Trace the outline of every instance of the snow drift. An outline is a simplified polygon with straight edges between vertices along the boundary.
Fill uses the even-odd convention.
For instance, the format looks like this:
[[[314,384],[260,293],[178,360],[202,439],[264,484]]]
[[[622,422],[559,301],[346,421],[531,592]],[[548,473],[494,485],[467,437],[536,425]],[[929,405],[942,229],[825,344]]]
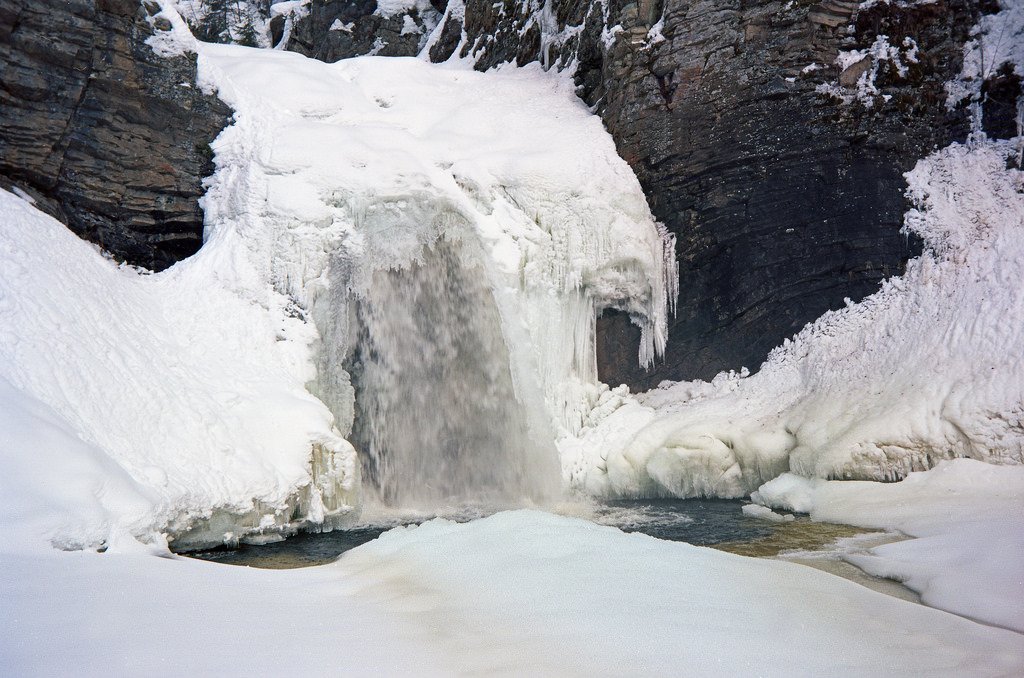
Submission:
[[[742,496],[787,470],[808,477],[894,480],[953,456],[1015,465],[1024,461],[1024,300],[1019,285],[1024,276],[1024,174],[1019,170],[1020,144],[976,139],[966,145],[953,145],[921,161],[907,176],[913,208],[906,216],[905,227],[925,239],[926,253],[909,263],[906,275],[888,280],[877,294],[820,318],[774,351],[756,375],[723,374],[710,383],[669,383],[633,399],[611,390],[592,415],[593,424],[578,439],[566,441],[567,472],[573,483],[595,493],[618,496],[695,495]]]

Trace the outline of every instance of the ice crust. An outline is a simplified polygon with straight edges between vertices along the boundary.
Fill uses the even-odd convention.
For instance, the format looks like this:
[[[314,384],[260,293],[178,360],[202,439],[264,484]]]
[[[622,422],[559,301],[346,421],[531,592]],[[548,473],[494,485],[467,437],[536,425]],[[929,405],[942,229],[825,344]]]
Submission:
[[[929,471],[913,473],[899,483],[815,480],[787,473],[763,485],[751,498],[763,505],[779,509],[809,513],[813,519],[902,532],[915,538],[844,555],[851,563],[874,575],[895,579],[918,592],[925,604],[1024,633],[1024,533],[1019,516],[1024,505],[1024,467],[991,465],[965,458],[942,462]]]
[[[722,374],[711,382],[670,383],[635,397],[613,391],[605,393],[580,436],[563,441],[563,471],[573,485],[606,496],[743,496],[787,470],[808,477],[893,481],[947,458],[966,457],[1001,464],[1021,464],[1024,456],[1024,297],[1019,290],[1024,271],[1024,175],[1013,164],[1021,151],[1018,141],[991,142],[977,137],[965,145],[954,145],[925,158],[907,175],[909,196],[915,207],[906,214],[905,227],[925,240],[926,253],[909,263],[905,275],[888,280],[876,295],[823,316],[774,351],[756,375]]]

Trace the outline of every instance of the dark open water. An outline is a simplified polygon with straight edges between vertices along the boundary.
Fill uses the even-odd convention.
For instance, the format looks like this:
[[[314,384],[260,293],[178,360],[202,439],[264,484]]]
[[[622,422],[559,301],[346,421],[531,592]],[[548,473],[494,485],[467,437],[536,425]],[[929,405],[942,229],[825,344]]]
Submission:
[[[745,502],[739,500],[677,499],[618,501],[572,508],[566,514],[586,518],[600,524],[615,526],[627,532],[641,532],[658,538],[720,548],[749,555],[772,555],[789,548],[811,548],[831,542],[835,538],[860,532],[852,528],[816,523],[803,518],[791,523],[773,523],[744,516],[740,509]],[[228,564],[275,568],[289,568],[319,565],[333,561],[342,553],[373,539],[397,525],[420,523],[433,516],[393,516],[374,524],[366,524],[326,533],[302,533],[280,542],[262,545],[241,545],[236,548],[222,548],[190,553],[192,557]],[[475,509],[445,514],[447,518],[462,522],[481,517],[488,512]]]

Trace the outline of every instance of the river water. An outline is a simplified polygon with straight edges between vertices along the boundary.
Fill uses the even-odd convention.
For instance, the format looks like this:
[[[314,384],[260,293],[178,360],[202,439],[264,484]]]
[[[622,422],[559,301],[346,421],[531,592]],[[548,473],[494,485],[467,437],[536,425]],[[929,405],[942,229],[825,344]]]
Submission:
[[[783,559],[824,570],[886,594],[917,602],[917,595],[899,583],[870,576],[840,558],[844,550],[868,548],[900,538],[890,534],[866,534],[864,529],[843,525],[815,522],[804,516],[785,522],[774,522],[748,517],[742,513],[743,501],[711,499],[657,499],[598,503],[566,504],[556,508],[556,512],[615,527],[627,532],[639,532],[662,539],[710,547],[746,556]],[[393,527],[424,522],[438,514],[399,513],[369,510],[364,513],[364,522],[347,529],[324,533],[303,533],[275,543],[215,549],[187,554],[193,557],[226,564],[264,568],[281,569],[315,566],[332,562],[345,552],[371,540]],[[484,508],[461,508],[439,512],[442,517],[462,522],[480,518],[494,511]]]

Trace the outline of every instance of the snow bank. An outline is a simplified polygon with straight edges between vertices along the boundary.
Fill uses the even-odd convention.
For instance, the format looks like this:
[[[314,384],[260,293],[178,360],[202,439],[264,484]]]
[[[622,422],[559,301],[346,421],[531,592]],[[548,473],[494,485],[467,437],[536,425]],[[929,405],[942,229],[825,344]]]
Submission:
[[[848,581],[795,564],[747,558],[532,511],[516,511],[461,525],[439,519],[415,528],[400,528],[347,553],[334,565],[299,570],[269,571],[131,553],[53,552],[30,556],[0,553],[5,582],[0,591],[0,665],[18,676],[139,674],[154,675],[485,675],[582,676],[673,675],[744,676],[1019,675],[1024,669],[1024,637],[870,591]]]
[[[359,582],[350,582],[330,568],[279,571],[227,566],[168,556],[162,558],[139,552],[52,552],[45,554],[8,554],[0,546],[0,609],[0,666],[4,675],[24,677],[195,676],[453,676],[429,629],[400,619],[392,606],[369,603],[354,595]]]
[[[912,473],[902,482],[885,484],[859,481],[826,481],[785,474],[761,487],[751,498],[769,507],[810,513],[813,519],[903,532],[917,538],[876,547],[867,553],[847,554],[844,558],[871,574],[898,580],[919,593],[925,604],[979,620],[1024,632],[1024,535],[1019,516],[1024,503],[1024,467],[997,466],[964,459],[942,462],[928,472]]]
[[[195,257],[155,276],[114,262],[20,198],[0,190],[0,466],[1,526],[6,542],[28,548],[47,541],[60,548],[111,548],[136,538],[158,546],[170,535],[179,547],[260,538],[341,518],[351,510],[358,480],[354,450],[334,429],[332,412],[306,391],[305,384],[316,375],[310,352],[318,333],[263,276],[233,234],[222,232]],[[160,54],[182,54],[198,47],[170,0],[161,0],[161,16],[171,22],[171,30],[159,32],[149,43]]]
[[[951,457],[968,457],[995,463],[1020,464],[1024,457],[1024,299],[1018,288],[1024,273],[1024,174],[1012,164],[1020,150],[1011,142],[976,142],[948,147],[923,160],[907,176],[913,208],[906,216],[906,228],[923,237],[927,252],[909,263],[906,275],[888,280],[877,294],[820,318],[774,351],[756,375],[723,374],[710,383],[668,383],[634,399],[607,393],[579,438],[568,442],[565,469],[574,484],[610,496],[702,495],[742,496],[787,470],[810,477],[893,480]],[[628,442],[618,449],[598,449],[597,445],[609,439]]]
[[[482,665],[489,675],[675,675],[684,667],[687,675],[939,675],[1016,673],[1024,664],[1024,637],[872,592],[850,582],[791,563],[751,559],[680,543],[668,542],[583,521],[531,511],[515,511],[460,525],[438,519],[415,528],[399,528],[342,556],[337,567],[348,575],[369,582],[364,596],[379,601],[402,590],[402,602],[428,623],[440,623],[454,646],[472,648],[474,663],[458,666],[466,674]],[[467,661],[460,651],[455,653],[458,662]]]
[[[255,275],[245,249],[227,240],[209,243],[197,256],[162,273],[150,275],[115,264],[57,222],[14,195],[0,191],[0,267],[4,272],[0,295],[0,377],[3,381],[4,443],[0,448],[6,488],[3,511],[47,514],[52,509],[75,518],[52,536],[61,547],[101,546],[120,529],[150,540],[157,531],[181,534],[183,540],[230,541],[251,532],[323,521],[325,509],[345,512],[354,481],[354,452],[332,429],[332,414],[303,388],[314,372],[308,349],[316,334],[309,324],[286,315],[286,300]],[[229,521],[222,531],[188,535],[189,530],[219,515]],[[319,470],[319,488],[310,481],[314,464]],[[27,498],[45,487],[41,503]],[[7,477],[10,469],[21,469],[17,481]],[[15,413],[26,412],[35,425]]]

